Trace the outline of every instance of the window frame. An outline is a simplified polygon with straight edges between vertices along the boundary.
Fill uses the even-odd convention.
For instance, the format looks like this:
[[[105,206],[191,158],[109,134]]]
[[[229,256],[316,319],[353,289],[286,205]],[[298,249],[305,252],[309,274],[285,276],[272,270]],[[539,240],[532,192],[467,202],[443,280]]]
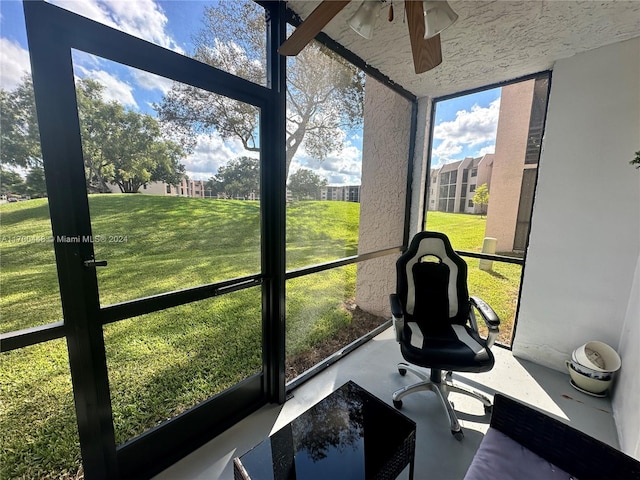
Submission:
[[[544,108],[545,113],[542,128],[539,134],[539,138],[544,138],[550,93],[552,84],[552,70],[545,70],[510,80],[438,97],[434,97],[431,101],[430,110],[427,157],[422,183],[425,187],[430,185],[432,176],[432,161],[431,154],[433,147],[436,107],[439,102],[492,89],[532,80],[547,79],[546,94],[547,99]],[[530,236],[530,229],[526,236],[526,244],[522,258],[513,257],[504,255],[457,250],[459,256],[522,265],[518,295],[518,299],[510,345],[496,344],[510,350],[517,332],[518,320],[522,290],[522,286],[526,268],[526,260]],[[420,219],[419,228],[423,230],[427,229],[427,218],[431,197],[429,188],[424,188],[424,195],[420,212]],[[477,178],[477,167],[472,167],[470,178]],[[536,175],[534,192],[537,192],[538,175]],[[535,209],[535,195],[534,197],[531,210]],[[541,168],[538,162],[537,168]],[[528,164],[524,164],[526,169]]]

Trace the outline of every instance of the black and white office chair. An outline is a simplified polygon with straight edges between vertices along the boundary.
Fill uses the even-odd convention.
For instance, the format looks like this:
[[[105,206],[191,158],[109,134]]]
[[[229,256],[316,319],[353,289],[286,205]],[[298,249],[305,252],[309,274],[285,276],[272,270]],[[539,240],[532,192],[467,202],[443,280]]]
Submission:
[[[467,286],[467,266],[463,259],[455,253],[446,235],[435,232],[420,232],[413,239],[409,248],[397,261],[397,292],[390,296],[392,314],[397,340],[400,344],[402,356],[408,363],[398,363],[398,372],[404,376],[408,370],[421,379],[420,383],[404,387],[393,394],[393,402],[396,408],[402,408],[402,397],[418,391],[431,390],[439,397],[449,416],[452,435],[460,441],[463,437],[463,433],[448,396],[448,392],[458,392],[478,399],[483,403],[486,411],[490,411],[492,404],[486,396],[474,391],[464,389],[452,382],[452,371],[463,372],[483,372],[491,370],[494,364],[494,357],[490,350],[498,333],[499,319],[490,306],[477,297],[469,297]],[[480,313],[488,327],[488,335],[486,339],[481,338],[478,332],[475,311]],[[430,369],[429,374],[417,367],[426,367]]]

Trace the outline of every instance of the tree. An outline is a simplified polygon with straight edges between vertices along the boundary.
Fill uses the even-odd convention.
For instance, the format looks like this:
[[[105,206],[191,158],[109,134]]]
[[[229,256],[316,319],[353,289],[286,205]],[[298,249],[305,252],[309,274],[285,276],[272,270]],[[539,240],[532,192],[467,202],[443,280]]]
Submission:
[[[41,166],[36,166],[31,168],[26,177],[25,187],[25,193],[33,198],[46,197],[46,188],[44,170]]]
[[[42,158],[32,82],[30,76],[25,76],[17,88],[10,92],[0,88],[0,142],[2,146],[0,150],[0,157],[2,164],[21,167],[25,168],[42,165]]]
[[[154,181],[164,181],[171,184],[178,183],[185,170],[179,161],[182,156],[182,148],[173,142],[161,140],[159,124],[152,117],[131,111],[126,111],[121,107],[114,112],[110,120],[111,131],[103,139],[100,146],[101,156],[109,161],[109,170],[112,172],[108,179],[113,183],[117,184],[123,193],[135,193],[142,185]]]
[[[116,101],[106,102],[101,98],[104,88],[99,82],[89,79],[77,80],[76,88],[84,164],[88,190],[92,192],[109,192],[108,183],[116,183],[123,193],[136,193],[141,186],[151,181],[162,181],[172,184],[179,183],[184,174],[184,166],[179,163],[185,152],[184,148],[179,144],[164,138],[158,121],[151,116],[126,109]],[[42,162],[32,83],[30,77],[25,77],[16,90],[9,92],[0,89],[0,102],[2,117],[2,164],[32,168],[30,187],[38,196],[44,194],[43,185],[40,181]]]
[[[222,183],[216,180],[215,176],[210,178],[205,184],[204,188],[206,197],[214,197],[224,192]]]
[[[304,143],[307,154],[322,159],[330,152],[342,148],[343,130],[352,128],[362,123],[364,91],[364,73],[318,43],[312,42],[296,57],[287,61],[287,127],[286,168],[288,173],[292,158]],[[194,40],[195,48],[192,56],[198,60],[262,85],[266,82],[265,54],[266,44],[264,10],[250,0],[220,2],[214,7],[205,7],[203,18],[204,26]],[[247,151],[258,151],[259,112],[255,107],[184,84],[174,83],[172,88],[156,108],[165,128],[190,139],[192,148],[196,140],[195,134],[217,132],[225,139],[239,139]]]
[[[85,172],[88,191],[96,193],[105,193],[110,192],[108,184],[114,176],[115,170],[112,160],[105,155],[105,151],[102,147],[108,140],[112,129],[109,126],[112,119],[116,118],[122,108],[116,102],[107,103],[102,100],[102,94],[105,87],[98,82],[90,79],[85,79],[78,81],[76,88],[81,134]]]
[[[489,192],[486,183],[479,186],[476,190],[473,199],[473,203],[480,206],[480,211],[481,215],[486,213],[486,208],[488,204],[489,200]]]
[[[640,169],[640,151],[636,151],[638,152],[635,152],[635,158],[633,159],[629,162],[631,165],[635,165],[636,170],[637,169]]]
[[[163,181],[170,184],[178,184],[184,174],[184,166],[179,163],[185,152],[180,145],[170,140],[164,139],[158,121],[149,115],[127,110],[117,102],[106,102],[102,100],[103,86],[90,78],[78,81],[77,91],[83,146],[84,162],[89,188],[99,192],[108,191],[107,183],[116,183],[123,193],[135,193],[142,185],[154,181]]]
[[[0,193],[4,194],[11,193],[23,193],[25,189],[24,180],[17,172],[4,168],[0,163]]]
[[[327,185],[327,180],[308,169],[303,169],[301,168],[291,175],[289,179],[288,187],[293,197],[300,199],[316,199],[321,188]]]
[[[230,161],[225,165],[218,168],[218,172],[214,177],[210,178],[205,186],[205,190],[211,191],[211,195],[216,195],[222,193],[231,198],[236,198],[240,197],[245,198],[254,193],[258,196],[260,189],[260,182],[259,159],[244,156]]]

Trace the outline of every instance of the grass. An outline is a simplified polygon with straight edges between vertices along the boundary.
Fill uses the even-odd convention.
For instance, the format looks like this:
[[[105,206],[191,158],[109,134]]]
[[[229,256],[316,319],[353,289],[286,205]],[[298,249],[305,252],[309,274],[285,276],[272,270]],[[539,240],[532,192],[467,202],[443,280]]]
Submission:
[[[261,289],[257,287],[107,325],[104,330],[116,439],[120,444],[261,369]],[[109,267],[97,269],[102,306],[153,294],[260,272],[260,228],[259,205],[255,202],[206,200],[140,195],[96,195],[89,198],[94,237],[106,239],[94,244],[97,259],[108,259]],[[73,478],[80,470],[80,454],[65,339],[61,339],[2,354],[0,412],[1,478]],[[5,332],[53,322],[62,319],[47,203],[46,199],[0,205],[2,228],[0,248],[0,329]],[[342,303],[355,296],[356,266],[351,265],[287,281],[287,355],[294,355],[317,345],[351,321]],[[295,202],[287,207],[287,268],[295,268],[357,254],[359,204],[342,202]],[[470,263],[470,290],[496,306],[503,317],[508,319],[510,302],[514,302],[518,292],[508,285],[517,276],[510,265],[494,265],[494,273],[481,272]],[[456,249],[472,249],[483,242],[484,220],[470,216],[429,214],[429,228],[449,231]]]
[[[261,369],[261,292],[257,287],[107,325],[104,330],[116,439],[119,444],[178,414]],[[105,239],[94,244],[96,259],[108,259],[108,267],[97,269],[101,304],[105,305],[164,292],[260,272],[260,220],[258,203],[136,195],[96,195],[89,198],[94,239]],[[55,478],[76,476],[81,462],[65,340],[58,340],[2,354],[0,424],[2,451],[0,478]],[[0,329],[5,332],[59,321],[62,317],[47,203],[46,199],[1,205],[2,236],[0,264]],[[310,347],[349,322],[349,316],[338,307],[355,293],[355,266],[293,280],[287,286],[287,327],[288,353],[295,354]],[[288,264],[290,268],[327,261],[356,253],[359,204],[300,202],[288,207]]]
[[[287,269],[293,269],[324,261],[337,259],[357,254],[358,243],[359,211],[360,204],[351,202],[305,202],[293,202],[287,206]]]
[[[468,287],[470,295],[479,296],[493,307],[501,320],[500,333],[498,339],[500,343],[510,344],[512,331],[515,319],[522,267],[520,265],[494,262],[491,271],[485,271],[478,268],[479,260],[465,257],[468,267]],[[481,252],[485,232],[486,218],[474,215],[445,213],[441,212],[428,212],[426,225],[428,230],[440,231],[448,235],[454,249],[464,251]]]
[[[287,282],[287,300],[286,307],[287,321],[286,348],[287,356],[290,357],[317,346],[329,337],[350,324],[351,316],[345,309],[341,307],[344,300],[353,298],[355,294],[356,274],[356,264],[346,266],[293,279]],[[314,319],[313,323],[307,320]]]

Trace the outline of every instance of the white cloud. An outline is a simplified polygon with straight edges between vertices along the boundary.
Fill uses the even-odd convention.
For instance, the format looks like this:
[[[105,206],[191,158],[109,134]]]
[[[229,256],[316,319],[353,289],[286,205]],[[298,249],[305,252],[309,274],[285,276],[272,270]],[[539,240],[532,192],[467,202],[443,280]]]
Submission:
[[[101,97],[106,101],[115,101],[124,106],[132,107],[138,109],[139,107],[133,95],[133,87],[112,74],[104,70],[90,70],[78,65],[77,70],[82,73],[82,78],[89,78],[97,81],[105,87]]]
[[[21,45],[6,38],[0,38],[0,87],[6,90],[13,90],[20,84],[22,77],[26,74],[30,74],[31,70],[28,51],[20,46]]]
[[[498,98],[486,107],[481,107],[476,104],[472,106],[470,111],[462,110],[457,112],[455,120],[441,123],[434,128],[434,141],[440,140],[441,142],[432,152],[433,165],[437,165],[454,159],[467,148],[479,146],[485,144],[475,155],[482,155],[486,153],[493,153],[499,115],[500,99]]]
[[[182,162],[190,178],[206,180],[215,175],[218,171],[219,167],[233,159],[242,156],[256,157],[258,153],[246,151],[239,140],[233,139],[222,139],[218,133],[215,131],[213,135],[202,134],[198,136],[198,141],[193,153],[186,158]]]
[[[483,156],[487,154],[494,154],[495,152],[495,144],[489,146],[487,146],[480,149],[478,153],[479,156]]]
[[[73,12],[122,31],[172,50],[184,53],[172,37],[165,30],[168,19],[160,6],[152,0],[119,1],[93,0],[49,0],[54,4]]]
[[[326,179],[330,185],[357,185],[361,183],[362,160],[362,151],[348,142],[345,142],[343,148],[339,151],[330,152],[324,160],[319,160],[308,155],[304,149],[303,144],[290,164],[289,175],[301,168],[309,169],[318,175]]]
[[[432,163],[439,163],[443,163],[444,160],[454,158],[458,155],[463,151],[463,147],[456,140],[452,139],[444,139],[437,147],[433,149],[432,154]]]
[[[144,89],[152,91],[153,90],[158,90],[165,94],[170,90],[173,83],[173,81],[167,78],[156,75],[142,70],[132,69],[133,76],[137,84]]]
[[[487,107],[481,107],[476,104],[472,106],[471,111],[463,110],[457,112],[455,120],[448,122],[443,122],[436,126],[434,130],[434,137],[438,139],[457,139],[459,142],[471,145],[476,145],[495,138],[499,113],[500,99],[496,99]]]

